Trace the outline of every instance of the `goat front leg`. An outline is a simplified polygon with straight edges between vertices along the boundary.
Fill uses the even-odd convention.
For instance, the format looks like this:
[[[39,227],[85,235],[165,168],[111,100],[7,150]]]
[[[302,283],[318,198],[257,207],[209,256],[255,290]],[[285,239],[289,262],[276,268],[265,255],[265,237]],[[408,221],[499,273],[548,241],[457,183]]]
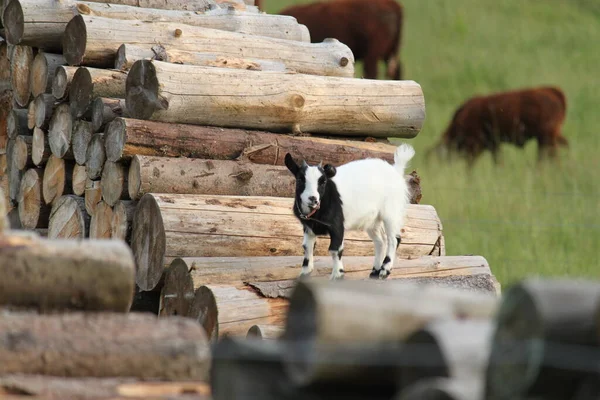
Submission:
[[[316,243],[317,237],[311,229],[305,226],[304,231],[304,237],[303,241],[304,257],[300,277],[309,276],[312,272],[314,268],[314,250]]]
[[[343,253],[343,232],[339,233],[331,232],[330,234],[331,240],[329,248],[329,252],[332,258],[333,262],[333,266],[332,273],[330,279],[333,280],[340,280],[344,278],[344,273],[345,273],[342,261],[341,261]]]

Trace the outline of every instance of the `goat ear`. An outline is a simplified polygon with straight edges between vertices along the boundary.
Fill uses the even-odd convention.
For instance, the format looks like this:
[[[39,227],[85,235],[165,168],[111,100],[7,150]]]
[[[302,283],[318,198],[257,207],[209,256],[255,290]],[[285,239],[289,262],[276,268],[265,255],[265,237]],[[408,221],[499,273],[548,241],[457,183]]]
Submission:
[[[331,178],[335,176],[337,171],[336,170],[335,166],[334,166],[331,164],[326,164],[323,169],[324,169],[325,175],[329,178]]]
[[[285,164],[288,169],[293,175],[297,175],[299,168],[295,161],[293,159],[290,153],[287,153],[284,159]]]

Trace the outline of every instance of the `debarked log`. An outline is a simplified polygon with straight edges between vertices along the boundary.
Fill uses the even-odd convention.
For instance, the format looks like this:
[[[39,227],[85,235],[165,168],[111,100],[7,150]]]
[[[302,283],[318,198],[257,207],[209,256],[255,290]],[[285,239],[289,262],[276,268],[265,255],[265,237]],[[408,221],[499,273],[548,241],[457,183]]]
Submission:
[[[66,239],[75,238],[81,239],[89,237],[90,220],[90,216],[86,211],[84,198],[73,195],[64,195],[57,199],[51,210],[48,231],[48,238],[62,238]]]
[[[21,183],[18,199],[19,218],[22,226],[25,229],[48,228],[48,225],[51,206],[44,203],[42,193],[43,169],[37,168],[31,168],[24,173]]]
[[[280,132],[313,133],[329,135],[359,136],[388,137],[413,138],[419,133],[425,118],[425,104],[421,86],[413,81],[396,81],[349,79],[341,77],[283,73],[270,71],[253,71],[175,64],[152,60],[140,60],[134,64],[128,74],[126,104],[132,118],[199,125],[261,129]]]
[[[69,105],[73,118],[81,118],[89,109],[93,100],[98,97],[125,98],[126,79],[127,73],[117,70],[80,67],[75,73],[71,82],[69,94]]]

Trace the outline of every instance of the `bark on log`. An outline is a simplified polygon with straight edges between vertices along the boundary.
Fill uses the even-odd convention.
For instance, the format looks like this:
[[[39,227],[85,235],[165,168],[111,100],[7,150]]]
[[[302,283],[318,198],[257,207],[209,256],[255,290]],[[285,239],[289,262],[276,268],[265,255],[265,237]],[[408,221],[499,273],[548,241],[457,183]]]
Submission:
[[[99,201],[96,206],[94,212],[91,216],[89,234],[90,239],[111,239],[111,224],[113,216],[112,208],[103,201]]]
[[[206,380],[210,363],[210,352],[202,328],[189,319],[172,317],[158,320],[152,315],[111,313],[87,313],[76,312],[56,315],[38,315],[31,313],[4,313],[0,319],[0,343],[5,343],[0,348],[0,374],[17,373],[78,377],[115,377],[124,376],[148,379],[153,378],[169,380]],[[14,345],[16,339],[18,344],[25,340],[26,345]],[[114,340],[115,336],[119,337],[118,341]]]
[[[32,158],[32,146],[33,136],[28,136],[20,135],[16,137],[15,142],[13,147],[12,156],[14,159],[14,164],[19,170],[23,170],[30,167],[34,166]]]
[[[139,60],[132,66],[127,78],[127,107],[130,114],[134,118],[201,125],[263,129],[275,131],[300,133],[304,132],[331,135],[358,136],[388,137],[413,138],[420,132],[425,116],[425,105],[421,86],[413,81],[394,81],[351,79],[340,77],[238,70],[174,64],[159,61]],[[223,82],[216,87],[213,82]],[[213,100],[218,94],[219,102]],[[327,108],[327,113],[318,112]]]
[[[110,206],[114,206],[117,201],[122,199],[124,200],[129,199],[127,176],[128,172],[126,166],[118,163],[107,161],[103,167],[101,178],[102,196],[103,200]]]
[[[355,160],[371,157],[380,158],[392,163],[395,146],[382,143],[361,142],[352,140],[328,139],[313,137],[303,137],[248,130],[166,123],[125,118],[117,118],[106,127],[106,156],[108,161],[117,161],[130,158],[135,155],[199,158],[221,160],[246,159],[256,164],[284,165],[284,155],[288,152],[296,159],[304,159],[309,163],[317,163],[326,160],[336,166]]]
[[[7,133],[9,139],[16,139],[17,136],[22,135],[29,135],[31,134],[28,127],[28,110],[24,109],[12,108],[8,113],[6,118]]]
[[[79,15],[86,16],[100,17],[121,20],[135,20],[145,22],[161,22],[187,25],[233,32],[241,32],[252,35],[297,41],[310,42],[310,37],[294,17],[274,14],[262,14],[226,9],[217,9],[203,13],[174,10],[163,10],[142,8],[123,5],[77,2],[76,9]]]
[[[35,121],[35,126],[43,129],[47,129],[56,108],[60,103],[57,103],[53,95],[49,93],[44,93],[39,95],[34,99]]]
[[[482,399],[481,394],[481,382],[473,379],[460,379],[438,378],[431,378],[416,383],[410,387],[403,390],[395,397],[395,400],[420,400],[424,399],[433,400],[478,400]]]
[[[333,282],[327,280],[312,279],[298,282],[291,295],[284,336],[286,346],[284,354],[285,368],[292,381],[302,386],[319,382],[354,381],[358,382],[369,377],[365,370],[351,365],[338,365],[331,356],[332,352],[339,355],[356,351],[356,343],[367,342],[374,348],[391,349],[403,342],[406,338],[432,321],[441,318],[460,318],[486,320],[492,318],[497,309],[498,299],[494,296],[435,285],[423,285],[396,281],[382,282],[370,280]],[[381,381],[396,382],[393,375],[381,374]]]
[[[64,161],[64,159],[51,155],[44,169],[43,186],[43,196],[45,204],[52,204],[64,194],[72,194],[72,183],[71,181],[73,169],[73,164]]]
[[[79,196],[83,196],[85,192],[85,188],[88,177],[87,176],[87,167],[84,165],[75,164],[73,168],[72,178],[71,183],[72,181],[72,188],[73,194]]]
[[[59,66],[66,65],[66,62],[62,54],[56,54],[40,51],[34,59],[31,70],[30,83],[31,93],[33,97],[37,97],[39,95],[44,93],[51,94],[53,80],[55,75],[56,69]]]
[[[25,239],[19,236],[6,236],[1,243],[3,257],[0,259],[1,268],[4,272],[0,285],[0,305],[35,309],[40,312],[48,312],[72,310],[127,312],[130,308],[134,289],[134,273],[135,267],[131,251],[126,244],[113,241],[93,241],[34,239]]]
[[[41,129],[36,127],[33,131],[32,144],[32,159],[33,163],[37,166],[42,166],[46,164],[52,154],[50,148],[47,138],[46,133]]]
[[[35,54],[32,47],[24,45],[16,45],[12,51],[10,64],[11,84],[15,102],[21,107],[26,107],[28,104],[31,96],[30,87],[30,72]],[[12,1],[8,4],[16,3]]]
[[[125,99],[115,98],[98,97],[92,101],[91,107],[92,121],[92,129],[94,133],[100,131],[105,128],[106,125],[118,117],[127,117],[128,113],[126,108]]]
[[[42,197],[42,190],[43,170],[38,168],[30,168],[24,174],[21,183],[18,201],[19,218],[22,227],[26,229],[47,228],[50,214],[50,206],[44,203]]]
[[[181,64],[243,69],[262,71],[273,71],[284,72],[287,70],[284,62],[272,60],[265,60],[253,58],[243,58],[231,56],[225,56],[217,52],[213,53],[207,53],[179,50],[171,47],[167,48],[161,45],[145,46],[134,45],[125,43],[120,46],[117,52],[115,64],[115,69],[124,71],[129,70],[136,61],[141,60],[155,60]]]
[[[60,197],[52,207],[49,223],[48,232],[48,238],[53,239],[61,238],[66,239],[82,239],[89,237],[90,217],[85,208],[84,199],[78,196],[72,195],[65,195]]]
[[[77,164],[82,165],[86,163],[87,152],[93,133],[92,123],[80,119],[75,121],[71,142],[72,150],[74,158]]]
[[[73,128],[73,118],[69,110],[69,104],[63,103],[58,105],[53,113],[49,123],[48,140],[52,154],[62,159],[70,148]]]
[[[88,178],[85,185],[85,201],[85,209],[89,215],[94,215],[97,204],[102,200],[101,183],[100,181],[93,181]]]
[[[190,307],[195,297],[193,283],[185,262],[174,262],[166,269],[163,287],[161,291],[159,310],[159,316],[166,316],[175,315],[184,316],[189,316]]]
[[[10,90],[6,90],[8,91],[0,92],[0,154],[6,154],[6,151],[9,139],[8,134],[7,118],[12,109],[13,99],[13,92]],[[2,69],[2,65],[0,62],[0,72],[1,74]],[[0,55],[0,60],[1,62],[1,53]]]
[[[293,198],[247,196],[173,195],[145,194],[139,202],[134,217],[131,246],[136,257],[138,269],[137,283],[142,290],[152,290],[157,285],[165,266],[174,257],[203,257],[286,255],[302,255],[302,227],[292,214]],[[403,239],[398,251],[398,257],[411,258],[431,254],[442,233],[441,223],[433,206],[410,205],[403,231]],[[349,256],[356,255],[373,255],[373,244],[365,232],[349,232],[345,238],[345,254]],[[328,255],[329,240],[317,240],[315,256]]]
[[[8,55],[8,46],[5,41],[0,39],[0,94],[4,93],[3,92],[11,90],[10,65],[10,61]]]
[[[103,167],[106,160],[106,156],[104,140],[105,133],[96,133],[93,134],[88,146],[86,153],[86,162],[88,177],[93,180],[99,179],[101,176]]]
[[[55,75],[52,86],[52,93],[57,101],[64,101],[68,100],[68,97],[72,80],[75,73],[78,69],[78,67],[68,66],[60,66],[56,68]]]
[[[253,337],[263,339],[279,339],[282,335],[284,331],[283,327],[276,325],[261,324],[257,325],[254,325],[249,328],[247,335],[248,338]]]
[[[181,50],[222,54],[228,56],[269,60],[284,62],[287,67],[299,73],[351,77],[354,73],[354,56],[348,46],[335,39],[327,39],[321,43],[310,43],[231,32],[176,23],[160,22],[145,22],[134,20],[120,20],[117,29],[112,18],[95,17],[76,15],[66,26],[63,38],[63,53],[69,65],[83,65],[99,68],[112,68],[115,64],[117,49],[124,43],[151,47],[157,43],[167,46],[173,46]],[[112,33],[109,39],[105,36],[108,30]]]
[[[70,88],[69,97],[69,103],[72,115],[76,118],[81,118],[90,107],[93,99],[99,97],[125,98],[126,81],[127,73],[120,71],[109,69],[104,69],[80,67],[73,77]]]
[[[492,350],[486,376],[486,398],[531,398],[536,397],[552,399],[565,398],[572,398],[576,392],[578,380],[586,373],[598,371],[598,361],[588,353],[599,345],[600,320],[597,316],[600,299],[600,283],[580,280],[558,279],[540,279],[533,278],[524,280],[509,288],[504,295],[498,313],[496,331],[492,340]]]
[[[119,239],[125,241],[126,243],[130,243],[131,230],[133,217],[137,203],[133,201],[128,201],[118,200],[113,207],[113,218],[111,224],[111,237],[114,239]]]

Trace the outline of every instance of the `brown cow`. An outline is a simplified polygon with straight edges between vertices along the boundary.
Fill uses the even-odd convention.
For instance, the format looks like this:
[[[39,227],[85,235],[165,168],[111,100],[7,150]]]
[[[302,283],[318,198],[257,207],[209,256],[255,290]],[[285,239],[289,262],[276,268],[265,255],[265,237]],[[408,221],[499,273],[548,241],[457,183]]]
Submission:
[[[377,79],[378,61],[383,60],[387,65],[386,74],[388,78],[397,80],[402,79],[402,67],[398,58],[401,41],[401,32],[403,16],[403,9],[397,0],[334,0],[288,7],[278,13],[282,15],[287,15],[295,17],[299,23],[308,26],[312,43],[319,43],[328,38],[334,38],[347,45],[352,51],[356,61],[362,60],[364,64],[364,77],[368,79]]]
[[[501,143],[511,143],[522,148],[529,139],[535,139],[538,144],[538,162],[546,156],[556,158],[558,145],[568,146],[568,140],[560,133],[566,114],[566,99],[562,89],[555,87],[539,87],[498,93],[487,96],[478,96],[470,98],[457,109],[451,122],[437,145],[427,151],[428,158],[434,150],[439,154],[444,150],[449,154],[456,153],[466,157],[470,169],[476,160],[485,150],[491,151],[495,164],[499,163],[499,148]]]

